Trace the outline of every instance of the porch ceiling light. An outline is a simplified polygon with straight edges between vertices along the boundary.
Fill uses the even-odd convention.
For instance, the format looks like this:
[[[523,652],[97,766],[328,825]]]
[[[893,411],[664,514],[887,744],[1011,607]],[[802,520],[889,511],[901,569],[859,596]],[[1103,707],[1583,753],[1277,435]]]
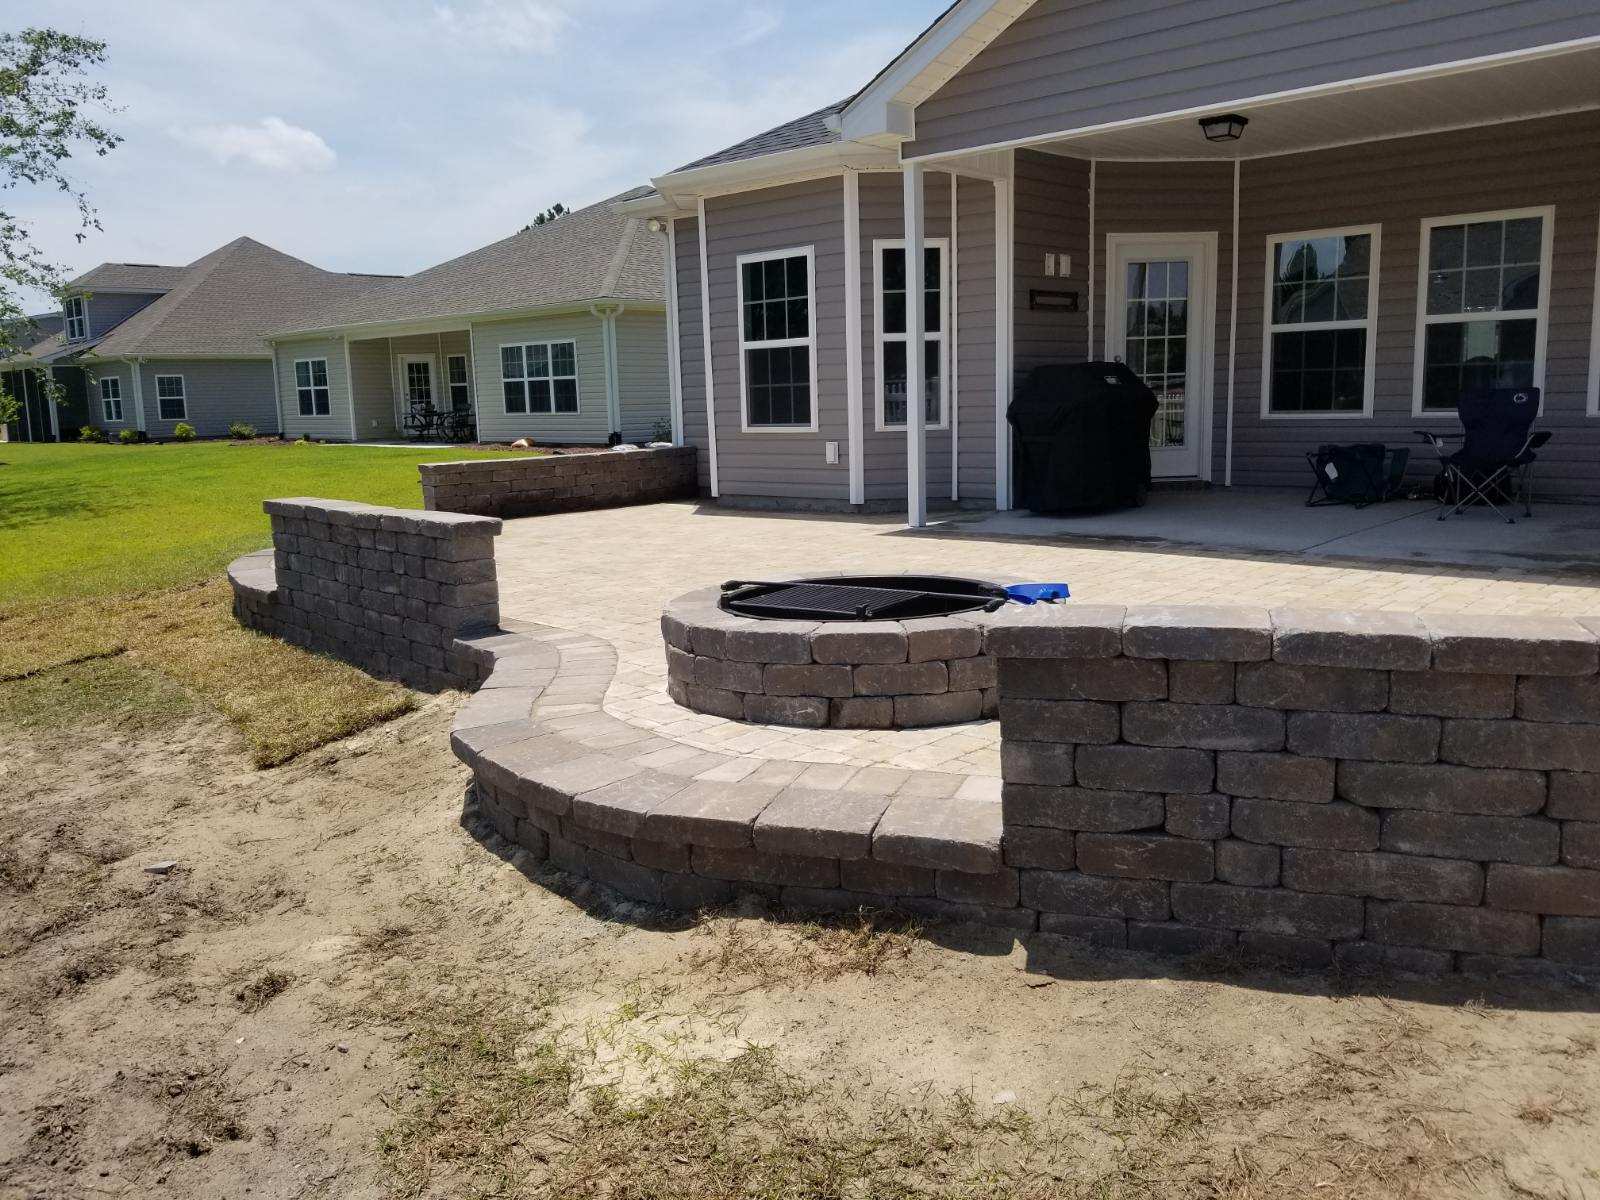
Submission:
[[[1247,117],[1234,113],[1202,118],[1198,122],[1207,140],[1212,142],[1233,141],[1239,140],[1248,121]]]

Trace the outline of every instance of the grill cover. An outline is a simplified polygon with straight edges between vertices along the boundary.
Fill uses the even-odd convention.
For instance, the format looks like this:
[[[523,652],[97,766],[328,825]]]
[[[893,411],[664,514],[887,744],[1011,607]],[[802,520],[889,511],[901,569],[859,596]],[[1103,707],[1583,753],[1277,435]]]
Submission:
[[[1008,417],[1015,431],[1018,503],[1036,512],[1084,511],[1143,505],[1150,485],[1150,425],[1158,407],[1155,395],[1125,364],[1114,362],[1090,362],[1035,367],[1009,408]]]

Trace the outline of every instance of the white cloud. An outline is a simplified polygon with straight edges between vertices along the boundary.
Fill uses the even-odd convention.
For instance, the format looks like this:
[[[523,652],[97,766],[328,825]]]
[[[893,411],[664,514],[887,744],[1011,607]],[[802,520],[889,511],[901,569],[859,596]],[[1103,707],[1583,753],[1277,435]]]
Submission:
[[[570,18],[562,5],[551,0],[458,0],[454,3],[436,3],[434,13],[446,36],[469,40],[511,52],[549,53],[554,49],[560,34],[569,23]]]
[[[254,125],[227,124],[171,129],[172,135],[179,140],[206,151],[219,163],[226,165],[237,159],[269,171],[295,173],[330,170],[337,163],[337,154],[319,134],[312,130],[291,124],[276,116],[267,116]]]

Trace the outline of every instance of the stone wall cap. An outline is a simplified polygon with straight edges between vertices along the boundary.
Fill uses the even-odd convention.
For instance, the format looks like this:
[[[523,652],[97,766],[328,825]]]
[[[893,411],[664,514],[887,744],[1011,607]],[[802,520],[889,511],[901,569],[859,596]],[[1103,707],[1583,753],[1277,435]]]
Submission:
[[[1571,618],[1545,615],[1423,614],[1423,618],[1433,642],[1433,668],[1448,672],[1570,676],[1594,674],[1600,667],[1600,639],[1594,630]]]
[[[1130,657],[1159,658],[1202,661],[1258,661],[1272,657],[1272,621],[1266,609],[1249,606],[1180,605],[1141,605],[1127,608],[1122,634],[1122,650]]]
[[[263,502],[263,511],[270,516],[297,517],[324,520],[331,524],[362,527],[438,537],[485,534],[494,536],[502,530],[500,519],[466,514],[380,506],[358,502],[309,497],[271,498]]]
[[[1291,665],[1352,667],[1379,670],[1426,670],[1432,661],[1432,645],[1427,626],[1414,614],[1389,610],[1344,610],[1289,607],[1278,607],[1269,613],[1273,629],[1273,659]]]
[[[1114,605],[1081,604],[1070,601],[1028,605],[1008,604],[993,614],[986,614],[985,651],[996,658],[1096,658],[1117,657],[1121,652],[1121,637],[1126,608]]]

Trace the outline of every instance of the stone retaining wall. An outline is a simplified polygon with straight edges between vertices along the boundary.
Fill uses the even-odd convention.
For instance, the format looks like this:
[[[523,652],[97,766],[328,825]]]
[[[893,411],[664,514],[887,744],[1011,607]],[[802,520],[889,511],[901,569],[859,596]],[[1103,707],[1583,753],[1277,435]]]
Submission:
[[[851,729],[915,728],[974,721],[997,715],[996,664],[983,649],[984,632],[996,617],[983,611],[907,621],[815,622],[758,619],[725,612],[719,605],[721,589],[713,587],[689,593],[672,602],[662,617],[671,699],[694,711],[752,723]]]
[[[262,506],[271,518],[273,550],[239,558],[229,569],[236,617],[242,624],[305,647],[344,659],[374,674],[430,689],[477,685],[489,669],[481,656],[464,653],[455,643],[458,636],[495,627],[498,620],[498,593],[493,540],[502,527],[497,519],[306,498],[269,500]]]
[[[693,447],[669,447],[640,450],[498,458],[419,465],[425,509],[505,518],[623,506],[691,498],[698,494],[696,452]]]
[[[1182,951],[1236,944],[1307,963],[1385,964],[1422,971],[1537,972],[1600,967],[1600,620],[1179,608],[1122,608],[1062,605],[991,630],[989,649],[998,658],[1002,724],[1004,857],[1022,906],[1039,911],[1039,928],[1117,947]]]

